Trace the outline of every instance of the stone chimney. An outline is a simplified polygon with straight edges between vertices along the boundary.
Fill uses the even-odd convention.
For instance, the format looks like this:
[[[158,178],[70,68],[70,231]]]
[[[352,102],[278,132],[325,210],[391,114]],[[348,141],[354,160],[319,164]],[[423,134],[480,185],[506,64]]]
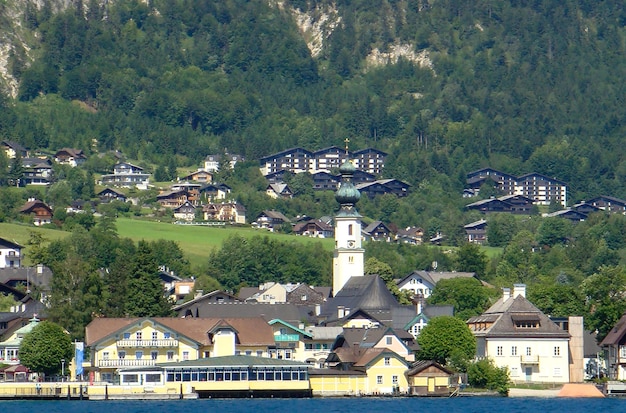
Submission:
[[[514,298],[518,296],[526,297],[526,285],[524,284],[514,284],[513,297]]]
[[[505,302],[511,297],[511,293],[510,288],[505,288],[507,287],[503,288],[502,289],[503,293],[503,297],[502,298],[503,302]]]

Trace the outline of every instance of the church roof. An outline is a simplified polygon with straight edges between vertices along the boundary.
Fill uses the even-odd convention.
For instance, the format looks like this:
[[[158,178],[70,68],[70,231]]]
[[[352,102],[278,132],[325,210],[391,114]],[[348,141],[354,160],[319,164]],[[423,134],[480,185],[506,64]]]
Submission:
[[[384,281],[377,275],[367,275],[363,276],[351,277],[341,290],[323,306],[321,313],[323,316],[336,315],[339,306],[352,310],[358,309],[367,311],[376,310],[385,310],[389,311],[399,305],[395,298],[389,291]]]

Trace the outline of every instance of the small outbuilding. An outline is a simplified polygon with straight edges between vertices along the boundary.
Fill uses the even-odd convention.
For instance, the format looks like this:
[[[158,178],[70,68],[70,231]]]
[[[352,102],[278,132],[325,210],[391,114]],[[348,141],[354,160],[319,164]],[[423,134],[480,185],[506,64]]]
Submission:
[[[419,396],[448,396],[450,393],[450,382],[453,372],[449,370],[433,360],[421,360],[414,362],[406,373],[407,377],[410,395]]]

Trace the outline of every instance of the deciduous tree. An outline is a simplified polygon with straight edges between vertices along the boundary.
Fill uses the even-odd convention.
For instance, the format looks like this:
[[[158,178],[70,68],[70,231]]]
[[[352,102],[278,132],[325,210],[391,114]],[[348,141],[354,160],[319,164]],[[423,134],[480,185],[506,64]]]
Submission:
[[[19,349],[20,363],[33,371],[47,375],[51,375],[61,372],[63,360],[65,360],[66,366],[68,366],[73,357],[73,346],[69,335],[60,325],[47,321],[43,321],[37,325],[23,338]]]
[[[469,328],[464,321],[452,316],[441,316],[430,319],[428,323],[422,330],[417,340],[421,348],[417,356],[423,360],[434,360],[445,365],[452,356],[457,360],[470,360],[475,357],[476,349],[476,339]]]

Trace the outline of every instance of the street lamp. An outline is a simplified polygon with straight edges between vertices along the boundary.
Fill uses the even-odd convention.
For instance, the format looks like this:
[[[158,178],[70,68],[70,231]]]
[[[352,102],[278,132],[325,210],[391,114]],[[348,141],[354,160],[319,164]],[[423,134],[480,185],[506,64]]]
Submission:
[[[66,359],[61,359],[61,363],[62,369],[61,373],[62,381],[63,381],[64,374],[65,360]]]

